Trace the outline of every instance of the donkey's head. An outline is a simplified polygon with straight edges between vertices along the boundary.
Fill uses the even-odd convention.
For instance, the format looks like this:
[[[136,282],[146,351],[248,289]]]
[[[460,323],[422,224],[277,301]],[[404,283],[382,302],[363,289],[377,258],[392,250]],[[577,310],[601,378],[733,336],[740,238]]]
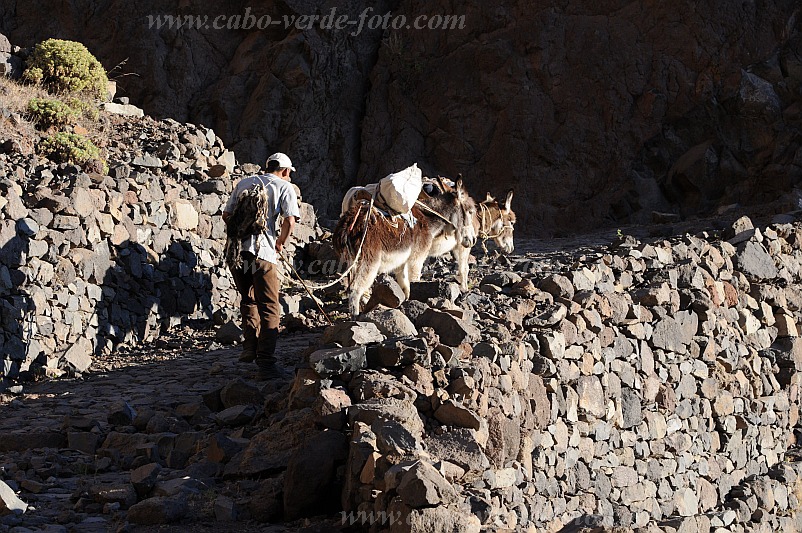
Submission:
[[[514,250],[514,243],[513,236],[516,219],[516,215],[511,208],[511,203],[513,195],[513,190],[509,190],[503,204],[497,201],[488,193],[485,201],[481,202],[479,217],[480,220],[482,239],[492,239],[499,248],[505,253],[512,253]]]
[[[511,203],[514,191],[510,189],[507,194],[503,205],[500,205],[501,217],[503,222],[499,237],[495,239],[496,244],[506,253],[512,253],[514,249],[514,243],[513,236],[516,219],[516,215],[511,208]]]

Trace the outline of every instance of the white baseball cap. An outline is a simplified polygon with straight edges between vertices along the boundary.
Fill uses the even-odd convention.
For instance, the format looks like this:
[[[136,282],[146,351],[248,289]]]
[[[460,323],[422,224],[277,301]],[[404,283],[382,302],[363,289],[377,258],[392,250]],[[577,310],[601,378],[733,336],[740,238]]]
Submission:
[[[296,171],[295,167],[293,166],[290,158],[284,153],[279,152],[275,153],[268,157],[267,162],[274,161],[278,162],[280,168],[289,168],[293,171]]]

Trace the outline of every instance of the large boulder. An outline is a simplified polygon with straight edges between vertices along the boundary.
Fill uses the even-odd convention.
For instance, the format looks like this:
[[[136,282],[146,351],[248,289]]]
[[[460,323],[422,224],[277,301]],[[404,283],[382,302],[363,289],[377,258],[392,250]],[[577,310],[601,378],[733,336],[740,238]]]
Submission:
[[[152,497],[135,504],[127,511],[127,520],[133,524],[146,525],[153,525],[168,524],[176,522],[184,518],[188,511],[188,506],[185,498],[181,497]]]
[[[339,504],[340,492],[336,479],[337,466],[344,463],[348,453],[348,441],[340,431],[325,431],[313,436],[294,452],[289,461],[284,479],[284,515],[286,519],[293,520],[303,516],[312,516],[334,511]]]
[[[416,320],[416,327],[432,327],[439,337],[441,342],[449,346],[458,346],[465,342],[475,341],[479,339],[479,330],[475,325],[464,319],[458,318],[454,315],[448,312],[429,308]]]
[[[396,490],[406,504],[414,508],[431,507],[449,504],[457,500],[457,493],[450,483],[431,465],[421,460],[404,474],[399,485]]]
[[[335,324],[327,328],[324,332],[322,342],[326,344],[330,344],[335,343],[345,347],[368,344],[382,341],[385,338],[374,322],[348,321],[343,321]]]

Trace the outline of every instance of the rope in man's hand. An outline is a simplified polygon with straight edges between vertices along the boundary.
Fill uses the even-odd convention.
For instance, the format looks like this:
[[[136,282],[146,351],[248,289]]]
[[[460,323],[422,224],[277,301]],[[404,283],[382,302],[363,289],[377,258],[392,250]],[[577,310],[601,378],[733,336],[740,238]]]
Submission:
[[[326,319],[329,325],[333,325],[333,323],[323,307],[322,306],[319,299],[315,297],[305,282],[298,273],[292,264],[284,258],[284,256],[279,253],[277,256],[285,266],[289,268],[292,274],[299,280],[301,284],[305,289],[308,294],[313,300]]]
[[[356,265],[360,257],[368,229],[368,225],[371,213],[375,201],[372,196],[368,207],[365,219],[365,228],[357,252],[351,265],[336,279],[330,283],[319,285],[312,285],[311,289],[299,274],[290,262],[289,262],[279,253],[277,253],[278,258],[287,266],[314,301],[319,309],[324,315],[329,325],[334,325],[329,316],[323,308],[318,298],[313,295],[311,291],[328,288],[334,286],[347,276]]]

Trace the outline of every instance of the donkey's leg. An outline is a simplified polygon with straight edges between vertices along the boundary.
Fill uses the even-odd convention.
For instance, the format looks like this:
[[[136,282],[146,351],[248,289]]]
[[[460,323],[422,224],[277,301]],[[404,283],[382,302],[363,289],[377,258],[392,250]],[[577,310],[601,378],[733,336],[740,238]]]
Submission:
[[[406,298],[409,299],[410,293],[410,260],[399,267],[394,271],[394,275]]]
[[[423,267],[430,253],[432,246],[432,238],[427,235],[422,237],[422,235],[417,237],[412,244],[412,248],[410,252],[409,258],[406,263],[409,280],[413,281],[420,281]]]
[[[407,264],[409,273],[409,281],[415,282],[420,281],[423,267],[427,258],[426,254],[418,257],[411,257]]]
[[[366,291],[371,288],[378,274],[379,268],[379,261],[374,261],[369,264],[365,261],[359,264],[356,269],[351,287],[351,294],[349,300],[349,306],[352,316],[356,317],[361,311],[362,298]]]
[[[470,248],[459,245],[453,250],[453,255],[457,265],[457,273],[456,277],[462,291],[466,292],[468,290],[469,268]]]

